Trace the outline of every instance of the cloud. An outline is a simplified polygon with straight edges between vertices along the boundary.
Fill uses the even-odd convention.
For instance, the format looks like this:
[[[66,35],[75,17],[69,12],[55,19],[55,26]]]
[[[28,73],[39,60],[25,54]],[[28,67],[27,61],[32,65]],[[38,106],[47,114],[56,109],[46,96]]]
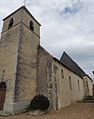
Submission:
[[[26,5],[27,7],[36,18],[42,24],[41,31],[41,45],[49,51],[50,53],[58,58],[62,55],[63,51],[66,51],[84,70],[92,76],[92,70],[94,70],[94,52],[93,54],[94,48],[94,4],[94,0],[73,0],[75,1],[71,2],[72,0],[27,0]],[[16,1],[10,0],[6,0],[8,1],[3,0],[0,4],[0,23],[2,19],[23,4],[23,0],[14,0]],[[0,29],[1,31],[2,24],[0,24]],[[66,10],[67,7],[67,12]]]

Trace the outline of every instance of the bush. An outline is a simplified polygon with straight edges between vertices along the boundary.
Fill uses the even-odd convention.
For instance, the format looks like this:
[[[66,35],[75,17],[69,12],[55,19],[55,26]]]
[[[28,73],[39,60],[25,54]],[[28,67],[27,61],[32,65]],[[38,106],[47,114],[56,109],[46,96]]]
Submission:
[[[48,110],[49,106],[50,106],[50,102],[49,102],[48,98],[42,95],[38,95],[34,97],[31,102],[28,108],[28,112],[30,110],[34,111],[37,110],[45,111]]]

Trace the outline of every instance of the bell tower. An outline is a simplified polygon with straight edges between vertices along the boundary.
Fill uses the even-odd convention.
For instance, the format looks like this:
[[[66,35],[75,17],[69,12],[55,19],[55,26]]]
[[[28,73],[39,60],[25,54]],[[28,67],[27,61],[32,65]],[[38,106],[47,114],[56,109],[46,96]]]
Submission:
[[[22,6],[4,19],[2,20],[4,21],[1,35],[0,44],[0,82],[2,82],[2,73],[4,70],[4,76],[3,80],[6,84],[7,87],[5,101],[3,110],[9,112],[21,111],[22,110],[28,106],[31,100],[36,94],[36,90],[37,86],[36,87],[37,68],[37,60],[38,48],[40,44],[40,27],[41,25],[39,23],[32,15],[27,9],[25,6]]]

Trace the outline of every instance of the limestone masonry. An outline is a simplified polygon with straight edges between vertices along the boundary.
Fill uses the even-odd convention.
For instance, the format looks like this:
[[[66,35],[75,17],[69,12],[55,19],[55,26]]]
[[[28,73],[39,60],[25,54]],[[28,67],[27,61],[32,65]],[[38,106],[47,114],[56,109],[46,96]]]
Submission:
[[[46,96],[49,99],[50,103],[50,109],[52,109],[57,110],[76,102],[77,101],[81,101],[84,97],[85,96],[92,96],[93,94],[92,85],[93,87],[93,81],[69,56],[64,52],[61,58],[61,60],[59,60],[55,58],[50,54],[42,47],[40,45],[40,24],[31,14],[24,5],[22,7],[18,9],[3,20],[4,21],[0,40],[0,111],[2,112],[13,113],[23,111],[27,108],[31,101],[33,97],[39,94]]]

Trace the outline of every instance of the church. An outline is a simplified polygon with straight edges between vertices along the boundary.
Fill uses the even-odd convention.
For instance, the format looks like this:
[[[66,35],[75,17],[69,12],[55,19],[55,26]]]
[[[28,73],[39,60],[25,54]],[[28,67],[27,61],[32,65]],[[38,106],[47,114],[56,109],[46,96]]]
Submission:
[[[32,99],[38,94],[46,96],[49,99],[50,103],[50,109],[55,110],[57,110],[72,104],[78,101],[81,101],[84,97],[85,96],[92,96],[93,94],[93,81],[78,65],[66,52],[63,53],[60,60],[54,57],[40,45],[40,29],[41,25],[40,24],[32,15],[25,6],[23,6],[18,9],[5,18],[3,20],[3,26],[1,34],[0,43],[0,112],[7,113],[11,113],[20,112],[26,109],[29,105]]]

